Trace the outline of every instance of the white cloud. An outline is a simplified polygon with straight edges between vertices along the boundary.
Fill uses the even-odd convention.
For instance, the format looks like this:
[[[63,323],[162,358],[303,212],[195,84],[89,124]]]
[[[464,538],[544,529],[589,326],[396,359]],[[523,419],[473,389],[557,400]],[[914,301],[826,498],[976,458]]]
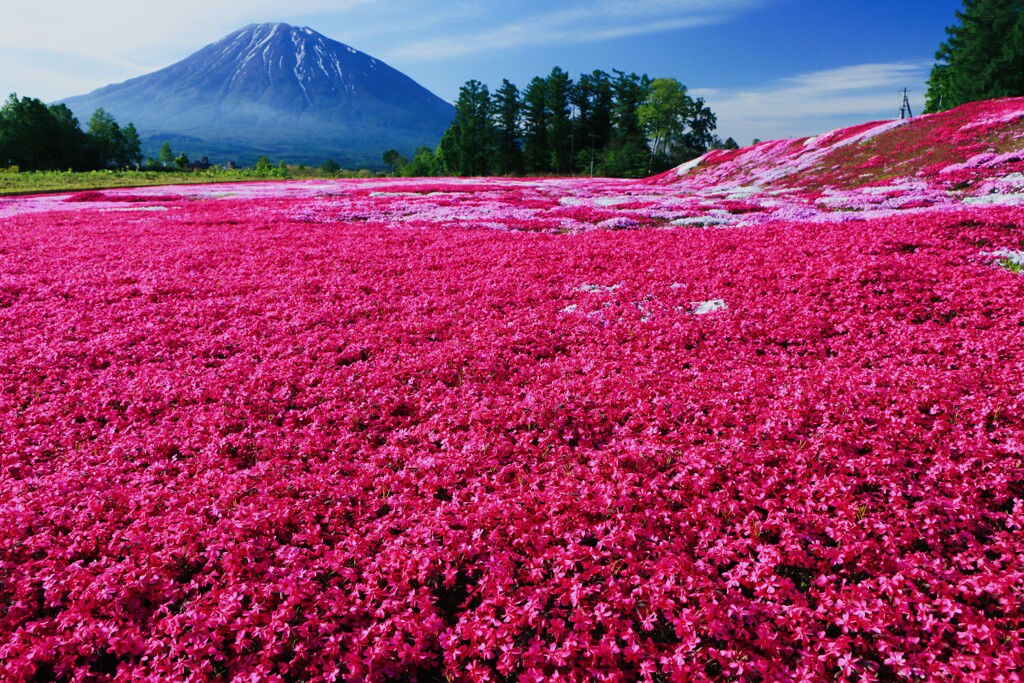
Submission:
[[[767,0],[636,0],[630,1],[594,0],[575,4],[565,9],[532,14],[515,21],[508,21],[470,32],[454,32],[446,36],[414,42],[391,51],[384,55],[390,59],[446,59],[491,51],[538,45],[591,42],[696,27],[725,21],[744,9],[764,4]]]
[[[50,0],[46,2],[13,2],[4,7],[0,31],[0,43],[6,48],[59,51],[98,57],[128,54],[136,50],[149,49],[155,46],[180,46],[188,35],[198,35],[197,44],[201,46],[231,30],[254,21],[282,21],[282,14],[294,17],[322,11],[341,11],[379,0],[297,0],[287,3],[275,0],[177,0],[173,3],[148,0]]]
[[[872,89],[889,86],[909,78],[914,79],[931,63],[899,63],[865,64],[812,72],[781,80],[793,90],[814,93],[825,93]]]
[[[0,27],[0,95],[15,91],[48,100],[79,94],[165,67],[248,23],[267,21],[307,24],[399,65],[530,46],[583,43],[666,31],[726,21],[744,10],[778,0],[576,0],[554,3],[549,0],[490,0],[486,3],[464,0],[177,0],[173,3],[154,0],[50,0],[46,2],[7,2]]]
[[[906,86],[910,89],[911,105],[914,112],[919,114],[923,107],[924,85],[931,63],[915,62],[855,65],[807,73],[779,80],[768,87],[730,90],[716,89],[694,89],[691,94],[703,97],[718,117],[718,131],[721,136],[731,136],[744,144],[754,137],[765,139],[808,136],[855,123],[898,116],[902,95],[899,91]]]

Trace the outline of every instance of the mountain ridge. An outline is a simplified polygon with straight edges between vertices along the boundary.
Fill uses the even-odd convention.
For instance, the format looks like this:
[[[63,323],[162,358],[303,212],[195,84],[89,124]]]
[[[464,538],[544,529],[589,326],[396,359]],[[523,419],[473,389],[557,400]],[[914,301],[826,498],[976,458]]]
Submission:
[[[164,140],[200,139],[205,145],[186,150],[192,155],[230,156],[243,163],[250,162],[261,153],[295,162],[317,164],[329,156],[340,162],[380,163],[380,154],[391,147],[407,153],[419,145],[436,146],[454,115],[454,107],[382,61],[307,28],[278,23],[249,24],[164,69],[63,100],[82,120],[101,106],[120,121],[133,122],[139,130],[147,153],[153,153]]]

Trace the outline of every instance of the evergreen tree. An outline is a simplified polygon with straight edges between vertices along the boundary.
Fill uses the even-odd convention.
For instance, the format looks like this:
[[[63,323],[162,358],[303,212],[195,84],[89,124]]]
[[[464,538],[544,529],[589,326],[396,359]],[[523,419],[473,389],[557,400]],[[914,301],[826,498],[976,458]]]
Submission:
[[[138,167],[141,163],[143,158],[141,147],[141,141],[136,128],[133,123],[128,123],[121,131],[118,165],[122,167],[134,166]]]
[[[545,79],[538,77],[534,77],[526,88],[523,97],[523,118],[524,158],[527,174],[538,174],[550,172],[550,149],[548,137],[548,109],[546,105],[547,87]]]
[[[639,76],[634,73],[626,74],[616,69],[613,84],[615,101],[613,111],[613,120],[615,128],[615,137],[640,139],[644,136],[639,118],[639,109],[646,100],[650,91],[651,79],[646,75]]]
[[[639,177],[702,154],[719,141],[715,136],[716,117],[700,98],[690,99],[683,85],[673,78],[652,81],[648,76],[614,71],[614,77],[600,70],[581,76],[577,84],[561,69],[555,66],[547,77],[534,77],[523,92],[506,79],[491,97],[486,85],[474,80],[462,87],[456,107],[456,117],[433,154],[426,147],[419,151],[401,175],[451,175],[575,173],[580,169],[611,176]]]
[[[518,88],[505,78],[500,88],[493,94],[492,101],[497,139],[497,148],[494,166],[495,172],[504,175],[518,174],[523,172],[521,117],[522,105]]]
[[[607,73],[598,70],[581,76],[573,91],[573,103],[578,112],[578,146],[581,150],[577,156],[586,165],[590,164],[592,151],[599,152],[607,146],[613,133],[612,112],[614,104],[614,94],[610,77]]]
[[[161,147],[159,155],[159,162],[165,167],[170,167],[174,165],[175,156],[169,142],[165,142]]]
[[[946,29],[947,40],[940,45],[928,83],[929,87],[926,96],[926,113],[952,108],[968,102],[993,98],[1024,95],[1024,0],[963,0],[963,9],[955,13],[959,23]]]
[[[444,133],[434,155],[433,166],[439,175],[449,176],[458,174],[457,132],[454,123]]]
[[[490,94],[486,85],[476,80],[469,80],[460,90],[454,121],[442,140],[443,164],[453,174],[463,176],[488,175],[495,148],[496,132],[492,119]]]
[[[568,74],[559,67],[555,67],[545,81],[544,103],[546,111],[547,137],[550,159],[547,166],[557,174],[571,174],[573,170],[573,158],[575,143],[570,96],[573,84]]]
[[[641,177],[645,175],[650,165],[650,152],[645,134],[639,118],[639,108],[648,98],[651,81],[647,75],[640,76],[634,73],[629,74],[616,70],[612,83],[615,99],[613,109],[613,134],[603,156],[601,171],[604,175],[624,177]]]

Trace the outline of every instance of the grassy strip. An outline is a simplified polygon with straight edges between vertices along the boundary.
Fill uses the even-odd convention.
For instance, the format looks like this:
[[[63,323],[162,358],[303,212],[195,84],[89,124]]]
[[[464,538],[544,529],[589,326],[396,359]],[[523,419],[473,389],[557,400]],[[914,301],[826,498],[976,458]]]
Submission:
[[[82,172],[58,171],[23,172],[0,171],[0,196],[5,196],[70,191],[95,190],[120,187],[135,187],[283,179],[375,177],[375,173],[367,170],[351,171],[343,170],[329,176],[319,169],[290,166],[284,174],[276,168],[272,174],[258,173],[251,169],[226,170],[216,169],[201,171],[104,171]]]
[[[1019,261],[1012,258],[999,259],[998,263],[1001,267],[1015,273],[1021,273],[1024,269],[1024,262]]]

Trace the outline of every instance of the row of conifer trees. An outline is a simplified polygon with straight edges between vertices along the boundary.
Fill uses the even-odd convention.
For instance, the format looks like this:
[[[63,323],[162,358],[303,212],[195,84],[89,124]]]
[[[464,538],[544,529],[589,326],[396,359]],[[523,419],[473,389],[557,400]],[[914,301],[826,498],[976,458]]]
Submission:
[[[634,177],[649,175],[700,155],[713,146],[723,144],[715,137],[716,117],[701,98],[692,98],[683,85],[673,78],[653,78],[633,73],[595,71],[575,79],[557,66],[545,77],[534,77],[522,91],[506,78],[493,94],[487,85],[471,79],[460,90],[454,121],[435,151],[420,149],[410,164],[417,174],[427,170],[443,175],[569,175],[593,173],[598,175]]]

